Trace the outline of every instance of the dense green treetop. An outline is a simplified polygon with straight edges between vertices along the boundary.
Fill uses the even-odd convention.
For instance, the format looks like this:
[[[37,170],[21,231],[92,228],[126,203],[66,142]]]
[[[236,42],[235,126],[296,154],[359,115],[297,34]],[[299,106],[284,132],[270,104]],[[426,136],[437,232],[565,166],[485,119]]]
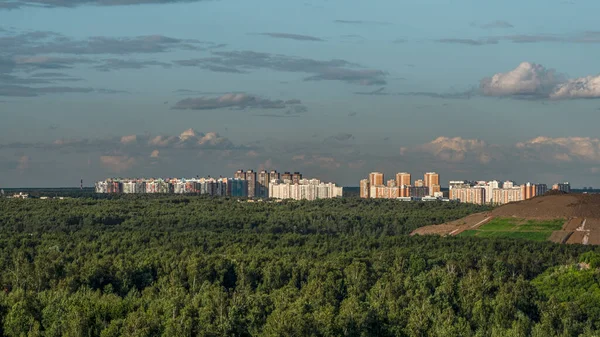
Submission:
[[[416,203],[382,200],[339,199],[310,202],[254,202],[186,196],[127,196],[110,199],[28,200],[0,200],[0,322],[0,336],[428,336],[596,336],[600,330],[600,306],[598,269],[599,253],[595,247],[509,239],[489,239],[406,235],[419,226],[456,219],[486,208],[458,203]]]

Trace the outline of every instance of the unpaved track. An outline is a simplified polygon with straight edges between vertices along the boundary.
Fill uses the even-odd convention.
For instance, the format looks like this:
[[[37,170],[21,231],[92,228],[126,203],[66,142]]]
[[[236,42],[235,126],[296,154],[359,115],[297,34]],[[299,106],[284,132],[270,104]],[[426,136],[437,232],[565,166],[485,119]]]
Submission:
[[[480,226],[491,219],[491,216],[489,212],[485,212],[481,213],[477,213],[473,214],[461,219],[446,223],[438,225],[434,225],[422,227],[415,230],[410,235],[429,235],[433,234],[438,235],[457,235],[463,231],[471,228],[475,228],[476,226]]]
[[[584,220],[584,218],[581,218],[577,217],[569,220],[563,228],[563,230],[568,231],[573,231],[580,227]]]

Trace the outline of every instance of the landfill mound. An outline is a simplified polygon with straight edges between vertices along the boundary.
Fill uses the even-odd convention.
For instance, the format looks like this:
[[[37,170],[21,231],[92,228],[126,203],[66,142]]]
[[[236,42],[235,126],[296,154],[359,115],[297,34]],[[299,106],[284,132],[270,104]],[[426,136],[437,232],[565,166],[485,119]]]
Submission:
[[[499,217],[516,217],[528,219],[550,219],[563,218],[568,219],[577,217],[580,218],[600,218],[600,195],[584,194],[557,194],[555,195],[546,195],[533,198],[528,200],[506,204],[497,208],[492,211],[493,215]]]
[[[600,195],[590,194],[564,194],[552,193],[526,200],[507,204],[499,207],[489,212],[474,214],[458,220],[438,225],[427,226],[416,229],[411,235],[417,234],[422,235],[426,234],[449,235],[453,236],[458,235],[465,231],[475,230],[496,218],[513,218],[527,220],[543,220],[564,219],[565,223],[560,231],[554,231],[548,240],[558,243],[600,245]]]

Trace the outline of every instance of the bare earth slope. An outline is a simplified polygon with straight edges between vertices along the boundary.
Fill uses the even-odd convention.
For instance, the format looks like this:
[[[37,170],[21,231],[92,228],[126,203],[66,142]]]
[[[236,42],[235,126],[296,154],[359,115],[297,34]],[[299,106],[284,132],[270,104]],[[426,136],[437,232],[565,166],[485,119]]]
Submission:
[[[561,195],[546,195],[524,201],[507,204],[499,207],[490,212],[474,214],[459,220],[439,225],[428,226],[419,228],[412,232],[411,236],[416,234],[423,235],[429,234],[446,235],[457,235],[466,230],[478,228],[494,218],[513,218],[539,220],[566,219],[562,230],[554,232],[549,240],[560,243],[600,244],[600,195],[572,194],[563,194]]]
[[[564,218],[567,219],[575,217],[588,218],[600,218],[600,195],[572,194],[565,194],[563,195],[554,195],[542,196],[519,202],[512,203],[499,207],[492,211],[493,215],[499,217],[514,217],[525,218],[548,219]]]

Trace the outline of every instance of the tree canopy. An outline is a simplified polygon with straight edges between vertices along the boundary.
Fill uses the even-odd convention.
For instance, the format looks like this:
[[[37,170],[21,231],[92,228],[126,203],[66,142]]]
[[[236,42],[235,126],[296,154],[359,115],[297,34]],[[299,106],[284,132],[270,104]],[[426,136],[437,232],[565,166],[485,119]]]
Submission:
[[[0,332],[2,336],[434,336],[595,336],[600,332],[599,251],[595,247],[509,239],[490,239],[407,235],[417,227],[456,219],[486,209],[475,205],[439,202],[423,203],[386,200],[337,199],[308,202],[253,202],[185,196],[125,196],[108,199],[22,200],[0,199]]]

